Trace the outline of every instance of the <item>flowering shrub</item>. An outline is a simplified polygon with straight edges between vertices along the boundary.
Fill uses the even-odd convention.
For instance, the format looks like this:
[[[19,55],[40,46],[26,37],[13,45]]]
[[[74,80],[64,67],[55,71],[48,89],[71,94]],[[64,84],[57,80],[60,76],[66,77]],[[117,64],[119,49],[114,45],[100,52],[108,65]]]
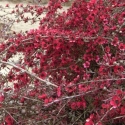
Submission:
[[[125,78],[125,22],[125,2],[116,0],[92,0],[88,1],[82,0],[75,0],[67,12],[59,14],[57,10],[62,8],[61,4],[66,0],[50,0],[46,7],[29,5],[25,8],[22,4],[16,6],[12,12],[12,14],[17,14],[19,19],[14,21],[22,21],[26,22],[30,20],[29,18],[22,15],[28,11],[38,17],[44,12],[46,12],[46,16],[42,19],[40,19],[39,27],[26,32],[26,33],[15,33],[8,37],[4,44],[4,39],[0,46],[0,57],[1,69],[8,65],[12,67],[7,75],[1,75],[0,88],[1,86],[0,99],[1,125],[7,124],[8,125],[47,125],[102,125],[125,124],[125,84],[124,86]],[[9,59],[15,54],[20,53],[24,56],[16,62],[10,62]],[[35,22],[37,18],[33,18],[32,21]],[[7,84],[11,81],[12,85]],[[5,6],[9,8],[9,5]]]

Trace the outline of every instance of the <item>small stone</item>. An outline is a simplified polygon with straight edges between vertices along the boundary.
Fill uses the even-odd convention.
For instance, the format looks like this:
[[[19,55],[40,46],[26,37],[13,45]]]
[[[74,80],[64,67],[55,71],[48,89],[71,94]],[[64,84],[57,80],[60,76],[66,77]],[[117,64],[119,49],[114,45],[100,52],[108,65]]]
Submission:
[[[122,33],[122,31],[119,31],[119,33]]]
[[[34,104],[32,107],[31,105],[31,109],[34,110],[35,108]]]
[[[22,114],[26,113],[26,109],[22,109],[21,112]]]
[[[112,63],[115,65],[118,63],[116,61]]]
[[[110,63],[106,63],[107,67],[109,64]]]
[[[124,61],[122,60],[118,61],[121,63],[124,63]]]
[[[104,85],[103,90],[107,90],[107,89]]]
[[[11,105],[15,102],[12,100],[8,103]]]

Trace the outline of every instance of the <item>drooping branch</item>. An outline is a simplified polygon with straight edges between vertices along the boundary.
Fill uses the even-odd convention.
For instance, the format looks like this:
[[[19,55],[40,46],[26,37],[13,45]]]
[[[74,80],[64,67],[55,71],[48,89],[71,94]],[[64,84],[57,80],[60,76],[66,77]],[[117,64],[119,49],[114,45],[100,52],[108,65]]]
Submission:
[[[12,66],[22,71],[23,72],[24,72],[31,76],[35,78],[41,82],[46,83],[48,85],[50,85],[54,87],[58,87],[58,86],[48,81],[42,79],[37,76],[36,75],[36,74],[28,72],[28,71],[10,62],[8,62],[0,60],[0,64],[1,63]]]

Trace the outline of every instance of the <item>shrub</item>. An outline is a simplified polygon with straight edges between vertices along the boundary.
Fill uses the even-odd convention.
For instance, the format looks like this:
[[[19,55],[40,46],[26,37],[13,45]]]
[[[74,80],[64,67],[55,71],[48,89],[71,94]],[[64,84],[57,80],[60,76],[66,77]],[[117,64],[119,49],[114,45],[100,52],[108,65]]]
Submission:
[[[124,59],[125,45],[125,2],[123,1],[118,2],[117,0],[92,0],[88,1],[82,0],[75,0],[67,12],[59,14],[57,10],[62,8],[61,3],[67,1],[55,0],[50,0],[47,7],[28,5],[27,7],[23,7],[23,5],[17,5],[14,12],[14,10],[11,12],[18,15],[18,21],[22,20],[26,22],[30,20],[22,15],[27,12],[34,14],[38,17],[44,12],[46,12],[46,16],[42,19],[40,19],[40,23],[38,28],[29,31],[25,33],[15,33],[9,36],[6,41],[0,44],[0,58],[1,68],[10,65],[11,67],[9,72],[6,76],[1,74],[1,91],[0,95],[1,109],[1,123],[9,125],[45,125],[88,125],[92,125],[125,124],[125,84],[124,86],[125,78],[125,63]],[[19,53],[22,53],[22,58],[16,62],[10,62],[9,59],[14,55]],[[12,86],[9,86],[8,82],[12,82]],[[31,21],[36,22],[35,18]],[[23,9],[20,11],[20,6]]]

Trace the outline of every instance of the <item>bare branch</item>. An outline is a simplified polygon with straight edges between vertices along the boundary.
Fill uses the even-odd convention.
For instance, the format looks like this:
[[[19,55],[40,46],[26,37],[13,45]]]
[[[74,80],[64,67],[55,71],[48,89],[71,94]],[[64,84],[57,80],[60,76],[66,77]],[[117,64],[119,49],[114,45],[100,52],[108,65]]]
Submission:
[[[95,92],[96,91],[100,89],[94,89],[96,90],[85,92],[86,93],[81,93],[77,95],[69,96],[68,96],[61,98],[55,100],[43,106],[49,106],[55,103],[68,99],[76,98],[77,97],[85,95],[89,93]]]
[[[43,82],[47,84],[48,85],[55,86],[53,87],[58,87],[58,86],[48,81],[42,79],[37,76],[36,75],[36,74],[28,72],[28,71],[12,63],[13,62],[0,61],[0,63],[1,63],[12,66],[22,71],[23,72],[24,72],[31,76],[35,78],[41,82]]]

